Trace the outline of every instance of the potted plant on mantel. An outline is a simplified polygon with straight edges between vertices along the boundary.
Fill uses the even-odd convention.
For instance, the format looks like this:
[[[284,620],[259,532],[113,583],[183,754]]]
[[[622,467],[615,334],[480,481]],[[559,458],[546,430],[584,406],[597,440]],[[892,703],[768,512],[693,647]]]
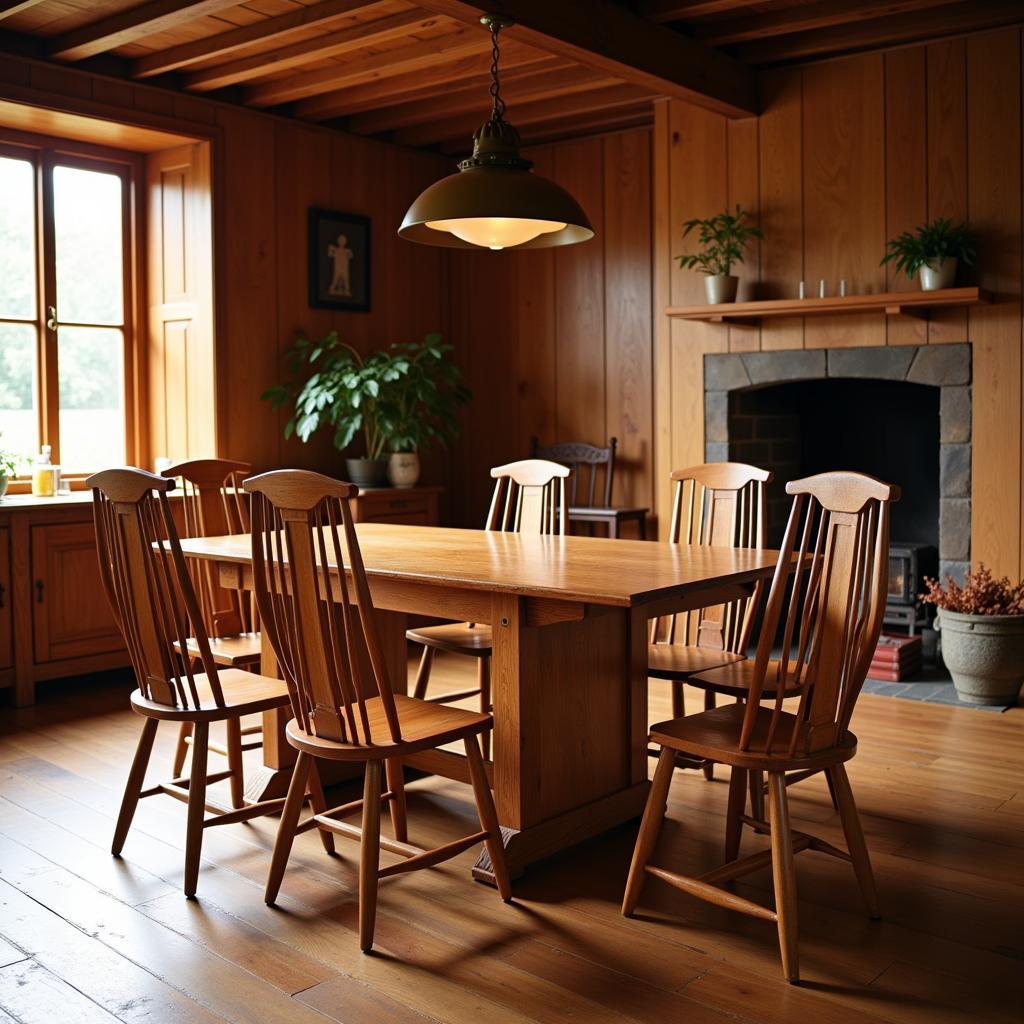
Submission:
[[[334,448],[343,452],[362,431],[365,443],[365,456],[346,459],[347,476],[359,487],[384,487],[390,478],[395,487],[413,487],[419,476],[418,450],[433,441],[444,444],[459,434],[454,407],[469,399],[469,391],[461,383],[461,373],[449,357],[452,347],[444,343],[438,333],[428,334],[422,343],[397,344],[364,357],[333,332],[315,341],[300,335],[286,356],[292,379],[268,389],[261,397],[270,401],[276,410],[292,399],[295,411],[284,427],[285,438],[296,436],[305,443],[318,429],[331,429]]]
[[[947,575],[945,587],[935,579],[925,578],[927,592],[921,598],[939,608],[935,627],[941,633],[942,657],[951,675],[960,700],[970,703],[989,705],[1007,705],[1016,703],[1024,673],[1024,581],[1011,585],[1007,577],[997,580],[983,564],[976,572],[968,573],[962,586]]]
[[[910,280],[920,271],[921,290],[938,290],[953,287],[959,263],[974,266],[976,259],[976,242],[963,222],[955,226],[950,219],[941,217],[921,225],[912,232],[904,232],[887,243],[887,252],[880,265],[895,261],[897,271],[903,271]]]
[[[762,230],[746,222],[750,216],[738,203],[733,214],[727,210],[708,219],[695,218],[684,223],[683,238],[696,230],[702,250],[697,253],[677,256],[680,268],[698,271],[706,275],[704,282],[708,304],[735,302],[739,280],[732,272],[733,265],[744,262],[745,249],[752,238],[763,239]]]

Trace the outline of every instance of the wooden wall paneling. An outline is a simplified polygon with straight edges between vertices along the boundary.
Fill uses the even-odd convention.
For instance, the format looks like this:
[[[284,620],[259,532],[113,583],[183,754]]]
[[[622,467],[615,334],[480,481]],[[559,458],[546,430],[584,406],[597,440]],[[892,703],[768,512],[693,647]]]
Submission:
[[[516,345],[518,357],[517,380],[519,434],[518,448],[526,455],[531,436],[537,436],[543,446],[557,442],[556,340],[555,319],[556,298],[554,269],[555,249],[539,249],[520,252],[516,259],[517,282],[519,294]],[[549,179],[554,175],[554,152],[550,146],[526,151],[526,156],[534,161],[534,172]]]
[[[674,255],[684,250],[680,237],[682,223],[692,217],[706,217],[724,209],[727,199],[727,119],[721,116],[674,100],[670,109],[671,136],[670,229]],[[672,392],[671,455],[673,469],[704,462],[705,457],[704,438],[703,361],[704,354],[727,351],[728,333],[716,325],[673,320],[671,327],[670,384]],[[705,302],[703,276],[672,265],[670,283],[670,299],[672,305]]]
[[[604,201],[606,416],[605,434],[619,439],[614,503],[624,505],[652,505],[651,455],[652,419],[651,270],[651,224],[650,131],[645,130],[610,135],[603,140]]]
[[[727,121],[727,157],[728,207],[730,211],[738,204],[751,213],[754,223],[760,225],[760,187],[758,169],[759,132],[757,118]],[[748,247],[744,262],[734,270],[741,277],[737,298],[741,301],[760,298],[760,240],[754,239]],[[728,329],[730,351],[757,351],[760,347],[760,326],[733,326]]]
[[[819,279],[825,279],[828,295],[837,294],[840,278],[846,279],[848,293],[881,291],[885,285],[885,274],[879,265],[885,245],[885,137],[883,56],[876,53],[807,67],[803,73],[803,145],[805,270],[809,289],[817,289]],[[858,316],[816,317],[805,322],[805,347],[885,345],[885,317],[881,314]]]
[[[958,223],[967,218],[967,177],[966,42],[961,38],[940,41],[925,47],[926,66],[927,120],[928,220],[944,215]],[[938,310],[928,324],[929,342],[961,342],[967,339],[967,310]],[[973,280],[968,269],[961,280]]]
[[[251,461],[257,470],[279,466],[281,434],[278,419],[258,397],[269,384],[280,379],[277,337],[277,280],[275,204],[274,122],[263,116],[221,106],[217,113],[223,141],[219,149],[219,207],[215,224],[217,235],[217,349],[218,383],[217,403],[219,454]]]
[[[927,214],[927,117],[922,114],[928,110],[925,52],[921,46],[888,52],[884,57],[885,92],[885,239],[890,239],[905,231],[911,231],[925,221]],[[887,344],[921,344],[927,341],[927,321],[909,317],[886,318]],[[885,267],[886,288],[892,292],[919,289],[917,277],[911,282],[891,264]]]
[[[804,234],[802,128],[802,72],[796,68],[767,71],[761,77],[763,113],[759,120],[760,222],[765,235],[760,247],[761,290],[764,298],[784,298],[798,296],[799,281],[806,277],[804,266]],[[763,350],[802,348],[804,343],[804,318],[766,321],[761,327],[760,343]]]
[[[653,387],[654,409],[653,442],[654,510],[657,517],[657,537],[664,537],[670,519],[672,498],[670,476],[672,467],[671,430],[673,395],[671,387],[671,333],[673,321],[665,315],[665,309],[671,302],[672,250],[671,201],[671,104],[669,100],[660,100],[654,103],[654,122],[652,136],[652,254],[653,276],[652,308],[653,314]]]
[[[595,230],[595,237],[584,243],[557,249],[555,253],[557,359],[557,440],[599,443],[605,439],[605,309],[602,142],[598,137],[560,144],[555,151],[554,178],[575,197],[587,214]]]
[[[972,560],[984,562],[997,574],[1020,577],[1022,469],[1021,246],[1022,220],[1020,31],[1013,29],[971,36],[966,43],[967,98],[968,210],[970,224],[980,237],[980,283],[994,294],[992,305],[972,311],[969,320],[974,362],[973,387]]]

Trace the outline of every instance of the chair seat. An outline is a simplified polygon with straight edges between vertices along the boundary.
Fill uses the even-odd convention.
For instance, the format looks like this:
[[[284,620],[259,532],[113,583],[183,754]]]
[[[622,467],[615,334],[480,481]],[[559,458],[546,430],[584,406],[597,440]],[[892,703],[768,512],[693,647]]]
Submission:
[[[652,727],[650,735],[653,742],[681,753],[743,768],[772,772],[822,768],[848,760],[856,753],[857,738],[849,731],[840,743],[825,750],[793,757],[788,757],[788,745],[798,721],[795,715],[782,713],[772,744],[772,754],[764,753],[765,742],[773,714],[772,709],[759,706],[752,738],[747,751],[738,747],[740,731],[747,705],[735,703],[707,711],[660,723]]]
[[[314,756],[335,760],[376,760],[400,757],[486,731],[492,727],[494,719],[489,715],[396,694],[394,700],[403,739],[399,743],[390,742],[390,732],[382,703],[379,697],[367,700],[364,705],[370,725],[370,734],[380,741],[369,745],[345,743],[308,734],[302,731],[293,718],[287,725],[286,736],[291,745]]]
[[[229,667],[240,667],[259,663],[262,655],[261,644],[261,636],[259,632],[249,632],[219,637],[209,637],[210,652],[215,664]],[[186,642],[186,651],[189,656],[198,659],[200,655],[198,644],[194,638],[189,638]],[[174,647],[179,648],[177,642]]]
[[[719,667],[701,671],[687,680],[690,685],[719,693],[744,698],[749,692],[755,664],[754,659],[745,659]],[[762,699],[775,699],[778,691],[778,678],[780,663],[772,660],[767,667],[762,693]],[[784,691],[784,697],[798,696],[801,692],[801,687],[792,682],[792,664],[790,664]]]
[[[672,643],[655,643],[648,646],[648,676],[657,678],[673,680],[684,678],[696,673],[743,661],[744,656],[719,649]]]
[[[287,686],[284,681],[233,668],[228,668],[217,673],[225,703],[225,707],[218,707],[215,703],[207,676],[199,673],[194,678],[200,701],[197,710],[175,707],[147,699],[138,689],[131,696],[132,709],[147,717],[163,720],[196,722],[201,721],[217,721],[287,706],[289,702]],[[188,687],[187,679],[183,679],[184,686]]]
[[[406,639],[437,649],[479,657],[491,656],[493,645],[492,629],[489,625],[462,623],[454,623],[411,629],[406,632]]]

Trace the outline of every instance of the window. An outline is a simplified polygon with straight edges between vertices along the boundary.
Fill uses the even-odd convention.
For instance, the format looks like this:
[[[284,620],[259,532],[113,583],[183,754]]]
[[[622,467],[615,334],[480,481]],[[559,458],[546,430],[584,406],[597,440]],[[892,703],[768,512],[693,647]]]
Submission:
[[[132,210],[135,158],[128,154],[105,159],[90,147],[88,156],[43,144],[0,144],[0,428],[3,446],[32,457],[46,443],[64,473],[73,476],[129,461],[132,316]]]

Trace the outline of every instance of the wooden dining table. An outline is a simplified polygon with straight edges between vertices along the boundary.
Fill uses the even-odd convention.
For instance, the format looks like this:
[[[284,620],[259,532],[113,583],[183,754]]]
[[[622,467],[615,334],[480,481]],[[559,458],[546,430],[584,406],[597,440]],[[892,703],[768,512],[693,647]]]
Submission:
[[[746,594],[773,573],[777,553],[769,550],[681,545],[590,537],[528,536],[505,532],[366,523],[356,527],[394,690],[406,693],[408,671],[407,614],[491,624],[493,630],[492,690],[494,715],[493,761],[487,766],[513,878],[523,872],[527,865],[640,815],[647,795],[647,690],[648,620],[653,617],[718,604]],[[181,540],[185,555],[215,562],[221,587],[248,590],[253,586],[250,535]],[[285,789],[295,755],[284,739],[287,712],[271,712],[264,716],[263,769],[248,785],[250,797],[274,796]],[[450,778],[469,781],[465,757],[440,749],[409,757],[409,766]],[[273,650],[264,642],[262,672],[277,675]],[[485,854],[473,869],[480,880],[492,880]]]

